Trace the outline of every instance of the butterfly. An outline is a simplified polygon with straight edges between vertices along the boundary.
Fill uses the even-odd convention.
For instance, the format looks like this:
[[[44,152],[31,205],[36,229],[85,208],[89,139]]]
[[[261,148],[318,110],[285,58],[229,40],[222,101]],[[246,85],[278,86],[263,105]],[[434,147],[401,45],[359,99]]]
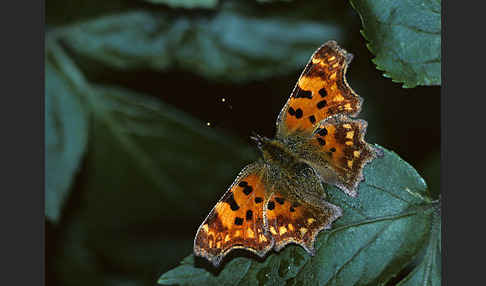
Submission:
[[[342,209],[326,201],[326,193],[322,183],[336,186],[350,196],[357,196],[358,185],[363,179],[363,166],[376,157],[376,150],[364,140],[367,124],[364,120],[351,119],[361,111],[362,99],[349,86],[345,78],[346,69],[354,56],[343,49],[334,41],[328,41],[315,51],[302,73],[288,100],[277,118],[277,130],[275,138],[271,139],[256,135],[252,136],[262,154],[262,158],[244,168],[198,229],[194,242],[194,253],[207,259],[215,266],[219,265],[223,257],[234,249],[246,249],[262,257],[271,249],[278,251],[288,244],[293,243],[300,245],[311,255],[315,254],[314,243],[317,235],[321,230],[330,228],[332,223],[342,215]]]

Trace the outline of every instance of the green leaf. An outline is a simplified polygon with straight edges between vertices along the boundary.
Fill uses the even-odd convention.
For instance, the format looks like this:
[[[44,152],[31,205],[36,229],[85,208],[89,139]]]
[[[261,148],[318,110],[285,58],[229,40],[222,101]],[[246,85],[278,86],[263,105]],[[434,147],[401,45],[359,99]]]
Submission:
[[[405,0],[401,1],[387,0],[350,0],[353,7],[360,15],[363,27],[362,34],[369,43],[367,45],[370,51],[376,56],[373,60],[379,70],[385,71],[384,76],[390,78],[395,82],[403,83],[403,87],[411,88],[420,85],[441,85],[441,0]]]
[[[116,69],[125,70],[141,68],[145,69],[166,70],[172,68],[187,70],[213,80],[236,82],[265,78],[284,74],[302,67],[316,48],[329,39],[342,40],[345,36],[344,29],[332,21],[324,22],[321,17],[318,21],[311,18],[297,19],[287,16],[268,14],[262,15],[240,3],[225,2],[218,11],[209,17],[176,17],[164,12],[135,11],[107,16],[84,22],[60,31],[63,40],[78,57],[91,60]],[[100,67],[95,67],[90,70],[94,73],[99,72]]]
[[[227,174],[229,169],[235,173],[256,154],[253,149],[239,141],[208,127],[202,122],[158,100],[120,88],[93,84],[88,82],[75,63],[57,45],[53,44],[56,50],[53,54],[68,82],[82,97],[87,111],[91,114],[92,122],[90,129],[90,149],[87,155],[82,188],[85,202],[92,210],[97,209],[93,215],[98,225],[105,222],[112,225],[115,220],[125,225],[132,223],[139,224],[145,218],[150,220],[167,215],[199,216],[201,203],[214,201],[210,194],[227,188]],[[106,215],[105,208],[108,201],[124,202],[111,204],[111,213]]]
[[[171,7],[178,8],[214,8],[218,4],[218,0],[144,0],[153,4],[165,4]]]
[[[67,86],[83,101],[83,109],[89,116],[89,143],[83,167],[82,179],[77,186],[77,202],[70,211],[69,220],[60,231],[59,240],[53,262],[63,285],[91,285],[103,281],[102,285],[116,285],[121,277],[127,277],[145,285],[151,285],[161,267],[168,269],[183,253],[187,253],[192,247],[192,237],[184,233],[196,227],[192,219],[203,216],[214,202],[215,198],[225,190],[243,166],[255,159],[255,151],[246,144],[213,128],[208,128],[204,123],[154,98],[121,88],[95,84],[87,80],[84,74],[58,43],[56,37],[47,35],[46,48],[59,76],[60,86]],[[82,278],[72,279],[72,273],[81,273]],[[46,81],[52,81],[53,73],[46,73]],[[105,265],[109,265],[114,268],[107,275]]]
[[[45,84],[45,188],[45,215],[50,221],[55,222],[59,220],[63,203],[68,196],[71,185],[80,166],[81,160],[86,149],[88,130],[86,113],[78,95],[65,80],[62,75],[56,67],[48,53],[46,55],[45,75],[46,79]]]
[[[181,263],[182,265],[171,271],[171,274],[159,280],[159,284],[166,284],[170,285],[175,284],[186,285],[189,280],[191,285],[216,285],[222,282],[227,284],[230,280],[232,285],[236,285],[241,282],[242,282],[251,265],[251,261],[243,258],[237,258],[228,263],[227,267],[225,267],[217,277],[212,275],[211,273],[202,268],[194,268],[194,257],[189,256]]]
[[[320,285],[379,285],[384,284],[400,272],[419,252],[428,240],[432,227],[432,218],[435,205],[426,197],[426,184],[414,169],[392,152],[384,150],[384,156],[375,160],[364,168],[366,181],[361,183],[358,198],[352,198],[333,187],[328,189],[329,201],[343,208],[343,216],[335,222],[331,230],[320,233],[316,245],[317,251],[315,256],[311,257],[300,246],[290,245],[279,253],[272,253],[262,261],[240,257],[229,261],[218,276],[214,269],[210,267],[201,268],[195,265],[208,265],[203,259],[196,264],[192,256],[184,261],[182,265],[162,275],[159,280],[159,284],[198,285],[212,283],[224,285],[291,285],[314,285],[316,281],[320,281]],[[238,279],[228,278],[222,274],[229,272],[238,273]]]
[[[397,285],[401,286],[412,286],[416,285],[433,286],[441,286],[441,219],[438,210],[436,214],[435,212],[432,230],[426,251],[425,256],[417,267],[405,278]]]
[[[281,2],[290,2],[293,0],[256,0],[257,2],[262,3],[266,3]]]

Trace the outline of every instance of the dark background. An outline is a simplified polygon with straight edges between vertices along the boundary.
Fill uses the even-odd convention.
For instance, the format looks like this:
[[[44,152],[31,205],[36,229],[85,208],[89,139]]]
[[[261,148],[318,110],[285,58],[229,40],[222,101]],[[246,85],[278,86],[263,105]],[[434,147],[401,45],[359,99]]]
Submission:
[[[180,260],[191,253],[193,237],[197,228],[214,203],[223,193],[243,166],[257,156],[252,150],[246,155],[229,155],[225,157],[218,153],[251,144],[249,137],[253,131],[271,138],[275,132],[275,121],[295,84],[306,62],[285,73],[234,81],[206,76],[185,66],[170,66],[165,69],[154,69],[149,65],[126,69],[115,68],[78,53],[75,48],[61,39],[60,44],[91,84],[117,86],[145,95],[162,102],[197,119],[196,128],[212,130],[237,142],[226,149],[201,145],[194,141],[194,154],[207,153],[207,164],[199,167],[208,171],[199,173],[190,168],[163,166],[181,176],[181,180],[213,182],[210,192],[197,199],[183,186],[177,190],[181,204],[174,206],[163,196],[154,195],[159,188],[149,185],[141,185],[143,174],[132,175],[130,162],[124,162],[128,171],[104,175],[104,169],[120,169],[111,157],[124,155],[123,151],[116,151],[117,145],[104,146],[99,142],[110,142],[111,133],[97,132],[100,126],[91,116],[89,143],[62,210],[62,215],[58,222],[46,221],[47,285],[153,285],[160,274],[177,265]],[[325,6],[333,12],[323,15],[301,0],[289,3],[247,4],[241,9],[259,19],[265,19],[265,13],[278,14],[291,18],[292,12],[303,7],[307,9],[293,20],[298,21],[305,15],[318,21],[323,17],[344,31],[337,42],[355,57],[347,72],[348,83],[365,100],[359,117],[368,121],[367,141],[392,150],[418,170],[436,196],[439,192],[440,140],[440,87],[420,87],[406,89],[384,77],[371,61],[373,56],[366,47],[360,32],[361,24],[359,17],[346,1]],[[46,35],[56,30],[79,22],[134,9],[157,11],[176,17],[209,19],[218,13],[218,7],[213,10],[197,10],[174,9],[141,1],[52,1],[46,1]],[[211,168],[224,160],[233,160],[229,166],[214,172],[215,180]],[[313,50],[331,38],[324,38],[309,49],[308,58]],[[108,164],[100,166],[98,156],[106,153]],[[155,143],[148,152],[165,151]],[[116,186],[104,186],[107,180],[117,181]],[[110,188],[124,190],[116,193],[104,191]],[[193,153],[188,152],[185,160],[191,161]],[[158,156],[172,156],[167,148],[167,154]],[[93,164],[99,167],[94,173]]]

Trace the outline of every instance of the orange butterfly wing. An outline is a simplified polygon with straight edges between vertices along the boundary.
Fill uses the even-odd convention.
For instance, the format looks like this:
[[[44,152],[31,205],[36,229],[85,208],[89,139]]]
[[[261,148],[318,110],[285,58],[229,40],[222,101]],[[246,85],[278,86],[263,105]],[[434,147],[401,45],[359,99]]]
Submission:
[[[337,186],[349,195],[356,196],[358,183],[363,179],[362,170],[365,164],[376,157],[375,150],[364,141],[364,136],[366,132],[366,122],[362,120],[352,120],[348,116],[355,116],[360,112],[362,100],[349,86],[345,78],[347,68],[352,59],[352,55],[339,47],[335,41],[329,41],[319,48],[312,56],[299,79],[297,84],[277,120],[277,138],[285,139],[291,137],[296,146],[295,151],[298,155],[317,169],[322,179],[327,183]],[[330,134],[321,136],[325,130]]]
[[[339,47],[335,41],[328,41],[315,52],[306,66],[288,100],[278,117],[277,122],[277,138],[281,137],[294,133],[306,133],[310,134],[321,120],[336,114],[345,114],[353,116],[357,115],[360,111],[362,100],[349,86],[346,81],[345,76],[348,65],[352,59],[352,55]]]
[[[362,170],[364,165],[373,159],[376,155],[375,150],[368,144],[364,140],[367,124],[365,120],[355,120],[343,115],[336,115],[322,121],[308,140],[308,144],[314,147],[318,151],[310,153],[315,155],[301,154],[319,173],[326,182],[335,184],[343,190],[349,195],[354,196],[358,195],[356,189],[359,183],[363,178]]]
[[[268,222],[268,228],[275,241],[275,250],[278,251],[289,243],[296,243],[302,245],[310,254],[314,255],[314,244],[317,234],[323,229],[331,228],[331,223],[341,216],[342,212],[340,208],[325,201],[323,197],[319,204],[312,205],[302,201],[298,202],[290,198],[286,197],[278,192],[274,192],[264,207]]]
[[[259,163],[254,163],[244,168],[228,190],[219,201],[199,228],[194,241],[194,250],[195,254],[206,258],[216,266],[220,263],[221,259],[232,249],[243,248],[249,250],[262,257],[268,250],[272,248],[274,242],[272,238],[265,229],[266,222],[264,220],[263,211],[263,207],[265,199],[265,188],[261,178],[263,170]]]

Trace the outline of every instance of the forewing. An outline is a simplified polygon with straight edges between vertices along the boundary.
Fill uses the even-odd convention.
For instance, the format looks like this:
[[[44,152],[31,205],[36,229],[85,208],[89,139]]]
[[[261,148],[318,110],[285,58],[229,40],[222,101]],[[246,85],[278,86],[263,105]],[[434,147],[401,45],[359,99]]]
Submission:
[[[352,54],[348,53],[343,49],[339,47],[335,41],[328,41],[315,52],[306,66],[288,100],[278,117],[277,122],[277,138],[281,138],[296,133],[311,134],[317,124],[322,120],[336,114],[345,114],[353,116],[357,115],[360,111],[362,100],[348,85],[345,78],[345,74],[348,66],[352,59]]]
[[[263,213],[263,208],[265,197],[265,188],[262,181],[263,166],[257,162],[244,168],[230,187],[213,209],[199,228],[196,235],[194,243],[194,252],[195,254],[206,258],[216,266],[220,263],[221,259],[230,251],[237,248],[244,248],[262,256],[273,247],[273,239],[265,230],[265,225]]]

